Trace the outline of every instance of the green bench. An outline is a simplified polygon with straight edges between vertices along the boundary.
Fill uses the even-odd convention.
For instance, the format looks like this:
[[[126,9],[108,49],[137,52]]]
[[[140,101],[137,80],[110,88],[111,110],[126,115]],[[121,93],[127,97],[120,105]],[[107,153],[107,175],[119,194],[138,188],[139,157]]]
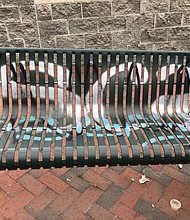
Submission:
[[[190,163],[190,52],[131,51],[99,50],[85,50],[37,49],[20,49],[0,48],[0,55],[0,169],[16,169],[39,168],[83,166],[103,166],[108,165],[112,166],[121,165]]]

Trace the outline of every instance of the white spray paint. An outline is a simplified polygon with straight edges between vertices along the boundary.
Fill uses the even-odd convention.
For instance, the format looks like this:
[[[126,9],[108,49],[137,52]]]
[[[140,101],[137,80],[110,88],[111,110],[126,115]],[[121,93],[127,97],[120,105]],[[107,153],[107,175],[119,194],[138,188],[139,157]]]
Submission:
[[[96,81],[93,86],[93,116],[96,120],[97,119],[99,118],[98,103],[98,81]],[[105,88],[107,81],[108,73],[106,69],[105,73],[104,71],[101,78],[102,87],[101,96],[101,116],[104,117],[105,115],[105,107],[103,101],[103,92]],[[149,75],[148,72],[147,68],[145,66],[144,71],[144,82],[145,84],[148,80]],[[116,66],[114,66],[110,68],[110,78],[116,75]],[[141,79],[142,73],[142,65],[141,63],[137,63],[137,66],[140,79]],[[90,96],[89,91],[86,96],[86,103],[88,112],[90,111],[89,94]],[[119,67],[119,74],[124,74],[125,64],[120,64]],[[128,72],[132,63],[132,62],[129,62],[128,65]],[[131,75],[131,81],[133,78],[133,69]],[[136,85],[138,85],[137,78],[136,79]]]
[[[58,118],[63,118],[64,105],[63,98],[64,93],[63,92],[63,67],[57,64],[58,84]],[[4,100],[8,97],[7,92],[7,78],[6,65],[2,65],[1,68],[2,90]],[[75,97],[76,103],[76,124],[81,123],[81,98],[76,93]],[[50,87],[48,88],[49,92],[49,101],[51,102],[50,107],[49,116],[50,118],[54,118],[54,110],[53,103],[55,99],[54,94],[54,87]],[[72,110],[72,92],[67,91],[67,118],[73,119]],[[45,115],[45,111],[46,105],[45,107],[46,91],[45,86],[40,86],[39,89],[41,104],[40,102],[41,109],[45,109],[44,110],[43,114]],[[14,81],[12,79],[11,83],[12,91],[12,98],[16,101],[18,97],[17,92],[17,86],[18,84]],[[53,79],[54,77],[54,64],[52,63],[48,63],[48,73]],[[30,86],[31,95],[34,101],[35,100],[36,100],[36,88],[35,84]],[[21,84],[21,88],[22,98],[25,100],[27,96],[26,91],[26,85]],[[35,73],[35,62],[30,60],[29,64],[30,74]],[[38,66],[39,64],[39,70],[40,74],[45,72],[44,63],[43,61],[39,61]],[[17,111],[17,106],[13,106],[13,113],[12,117],[17,117],[18,112]],[[31,115],[35,115],[36,113],[36,102],[35,103],[32,107],[31,111]],[[67,87],[69,83],[69,71],[67,68],[66,72],[67,76]],[[68,124],[70,125],[67,125],[67,130],[70,131],[72,127],[72,124]],[[23,114],[23,115],[27,113],[27,108],[22,108]],[[87,118],[88,115],[86,107],[84,109],[84,113]],[[25,69],[25,61],[20,61],[22,64]],[[16,64],[17,63],[13,62],[13,67],[16,68]],[[11,70],[11,78],[13,77],[13,73]],[[5,110],[9,106],[4,106]],[[70,122],[73,120],[69,120]]]
[[[64,110],[63,101],[63,67],[57,64],[58,82],[58,98],[59,106],[58,113],[59,117],[63,117],[63,108]],[[97,120],[99,119],[98,94],[98,81],[96,81],[93,86],[93,117]],[[102,87],[101,96],[101,111],[100,113],[102,117],[105,117],[105,107],[103,101],[103,92],[106,86],[108,73],[107,74],[107,69],[101,76]],[[6,68],[6,64],[1,67],[1,73],[3,89],[3,97],[6,98],[7,96],[7,83]],[[75,98],[76,100],[76,123],[81,123],[81,98],[76,94]],[[72,93],[67,90],[67,98],[68,96],[67,105],[67,116],[72,119]],[[86,102],[85,111],[85,118],[89,117],[90,108],[89,97],[89,90],[85,98]],[[159,110],[162,116],[165,114],[164,109],[164,96],[159,96]],[[13,99],[17,99],[17,83],[11,80],[12,88],[12,93]],[[189,113],[188,104],[188,94],[184,95],[183,111]],[[54,79],[54,63],[48,63],[48,74]],[[176,95],[176,111],[179,115],[181,113],[180,104],[180,95]],[[164,81],[166,78],[166,66],[161,67],[161,81]],[[40,98],[45,100],[46,95],[45,94],[45,87],[40,85]],[[49,87],[49,99],[54,102],[54,87]],[[148,70],[144,66],[144,84],[148,82],[149,76]],[[173,110],[172,109],[172,95],[168,103],[167,109],[169,114],[172,114]],[[35,62],[30,60],[29,65],[30,73],[35,72]],[[39,64],[39,72],[44,74],[45,70],[43,61],[39,61],[38,66]],[[140,80],[141,79],[142,71],[142,63],[136,63],[137,67]],[[113,77],[116,73],[116,66],[110,67],[110,77]],[[31,93],[33,98],[36,99],[36,87],[31,85]],[[152,113],[157,115],[156,106],[156,101],[154,101],[151,106]],[[21,84],[22,93],[22,97],[26,99],[26,86]],[[119,74],[124,74],[125,65],[120,63],[119,68]],[[175,64],[171,64],[169,68],[169,75],[174,74]],[[66,72],[67,78],[67,87],[69,84],[69,78],[70,72],[67,68]],[[132,62],[128,62],[128,72],[130,68],[132,63]],[[190,68],[187,66],[188,73],[190,77]],[[21,61],[21,62],[25,69],[25,61]],[[53,117],[54,113],[50,111],[50,117]],[[133,70],[132,68],[131,81],[133,78]],[[13,62],[14,69],[17,65]],[[137,78],[136,76],[136,85],[138,85]],[[11,71],[11,77],[13,77],[13,73]],[[158,76],[158,70],[155,75]],[[181,65],[178,65],[179,69]]]
[[[1,68],[1,77],[3,88],[3,97],[7,97],[7,78],[6,69],[6,65],[2,65]],[[61,88],[63,88],[63,67],[59,65],[57,65],[57,70],[58,86]],[[54,64],[49,62],[48,65],[48,75],[54,78]],[[30,60],[29,65],[30,74],[35,73],[35,62]],[[39,64],[39,72],[44,74],[45,73],[45,69],[44,67],[45,65],[43,61],[39,61],[38,66]],[[67,82],[66,80],[67,86],[69,83],[69,74],[71,72],[67,69],[66,68]],[[17,84],[12,83],[12,86],[13,94],[15,90],[16,91]],[[24,69],[26,68],[25,61],[21,61],[19,62],[23,65]],[[12,64],[15,69],[16,69],[16,64],[14,61]],[[13,77],[13,74],[11,70],[11,77]]]
[[[176,94],[175,106],[176,112],[180,117],[182,112],[188,113],[190,110],[188,107],[188,94],[184,94],[183,105],[183,110],[181,110],[180,105],[181,96],[179,93],[177,96]],[[164,107],[164,95],[163,95],[161,96],[160,96],[158,101],[159,105],[159,111],[162,116],[165,114]],[[173,95],[171,95],[167,97],[168,99],[166,105],[167,103],[167,110],[170,115],[174,114],[173,113],[172,104]],[[166,79],[167,74],[166,69],[167,71],[167,66],[163,66],[162,68],[161,66],[161,81],[165,81]],[[169,69],[169,76],[174,75],[175,71],[175,64],[170,64]],[[151,108],[153,115],[154,113],[157,114],[156,107],[156,100],[152,103]],[[190,69],[189,67],[185,67],[187,68],[187,72],[190,78]],[[182,65],[178,65],[178,70],[181,66]],[[158,78],[158,72],[157,70],[156,75]]]
[[[166,80],[167,73],[166,69],[167,71],[167,66],[163,66],[162,68],[161,66],[161,76],[160,74],[161,78],[161,82],[162,81]],[[169,69],[169,76],[174,74],[175,70],[175,64],[170,64]],[[186,67],[188,72],[190,78],[190,67]],[[158,78],[158,71],[156,71],[156,75]],[[182,65],[178,65],[178,70],[181,66]]]

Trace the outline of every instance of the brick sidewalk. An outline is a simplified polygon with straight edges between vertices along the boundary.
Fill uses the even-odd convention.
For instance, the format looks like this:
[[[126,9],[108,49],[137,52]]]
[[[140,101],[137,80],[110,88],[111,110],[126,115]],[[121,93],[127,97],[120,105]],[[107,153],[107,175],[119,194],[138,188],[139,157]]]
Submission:
[[[68,168],[52,169],[5,171],[0,171],[0,220],[5,219],[15,219],[23,220],[42,219],[59,220],[64,219],[77,220],[81,220],[85,219],[90,220],[95,219],[100,220],[123,219],[131,220],[136,219],[140,220],[149,219],[161,220],[174,219],[190,220],[190,165],[186,165],[180,170],[177,165],[169,165],[167,166],[148,166],[128,167],[78,168],[66,169]],[[182,204],[182,208],[178,211],[172,211],[168,202],[173,198],[179,199]],[[146,175],[150,181],[144,184],[138,184],[142,174]]]

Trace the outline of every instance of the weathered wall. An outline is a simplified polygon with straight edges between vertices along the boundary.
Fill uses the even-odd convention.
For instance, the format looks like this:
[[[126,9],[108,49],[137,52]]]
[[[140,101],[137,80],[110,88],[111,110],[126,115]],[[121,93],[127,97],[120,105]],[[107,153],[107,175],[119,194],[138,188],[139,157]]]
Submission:
[[[108,0],[102,1],[79,1],[63,3],[47,3],[41,4],[38,2],[51,2],[54,0],[35,0],[35,4],[33,0],[0,0],[0,46],[33,47],[91,48],[106,49],[151,49],[174,50],[190,50],[190,0]],[[65,1],[63,0],[55,0],[58,1]]]

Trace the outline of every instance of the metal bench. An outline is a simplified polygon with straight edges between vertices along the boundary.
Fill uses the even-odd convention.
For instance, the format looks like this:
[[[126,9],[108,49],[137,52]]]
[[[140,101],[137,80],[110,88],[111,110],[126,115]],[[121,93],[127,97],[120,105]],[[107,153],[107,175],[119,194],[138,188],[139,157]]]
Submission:
[[[0,169],[17,169],[38,168],[61,167],[107,165],[113,166],[119,165],[190,163],[190,53],[186,52],[117,51],[99,50],[24,49],[0,48]]]

